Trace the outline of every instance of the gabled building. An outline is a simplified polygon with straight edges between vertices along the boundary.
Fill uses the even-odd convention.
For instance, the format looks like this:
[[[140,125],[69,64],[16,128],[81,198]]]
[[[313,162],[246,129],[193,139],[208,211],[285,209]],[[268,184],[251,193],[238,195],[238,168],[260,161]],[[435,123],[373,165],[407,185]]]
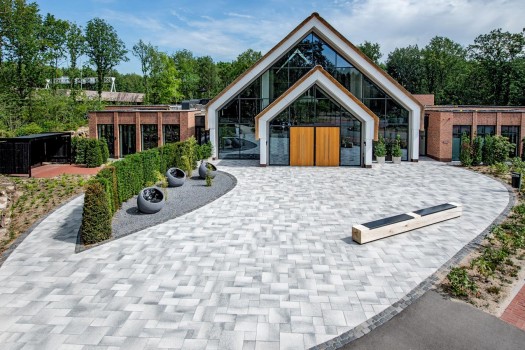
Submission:
[[[381,137],[388,141],[400,136],[403,153],[402,159],[406,161],[417,161],[419,157],[420,130],[423,106],[406,90],[317,14],[313,13],[301,23],[252,67],[239,77],[216,97],[207,104],[206,123],[214,149],[214,157],[221,159],[259,159],[261,165],[331,165],[371,167],[373,155],[373,141]]]

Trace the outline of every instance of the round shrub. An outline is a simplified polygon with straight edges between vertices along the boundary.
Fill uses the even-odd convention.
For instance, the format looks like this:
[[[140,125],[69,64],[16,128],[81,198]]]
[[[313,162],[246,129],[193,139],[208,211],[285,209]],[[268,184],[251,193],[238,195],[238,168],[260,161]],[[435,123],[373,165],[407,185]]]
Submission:
[[[86,188],[84,200],[84,206],[81,229],[81,236],[84,244],[94,244],[109,239],[111,236],[111,215],[108,198],[102,184],[98,180],[93,180],[88,183]]]

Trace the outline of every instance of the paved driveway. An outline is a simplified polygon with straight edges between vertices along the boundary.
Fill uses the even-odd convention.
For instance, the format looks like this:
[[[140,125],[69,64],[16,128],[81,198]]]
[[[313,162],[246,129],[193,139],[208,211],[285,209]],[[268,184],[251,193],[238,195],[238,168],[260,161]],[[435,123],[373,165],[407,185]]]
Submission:
[[[377,314],[405,295],[436,270],[483,230],[503,211],[509,200],[508,192],[502,184],[481,175],[432,161],[385,166],[373,169],[331,168],[249,167],[244,163],[223,161],[220,168],[238,177],[238,186],[220,199],[190,214],[76,255],[74,247],[81,214],[82,198],[75,200],[46,218],[0,268],[0,343],[3,349],[143,349],[164,348],[205,349],[302,349],[316,345],[343,333]],[[462,202],[465,214],[460,218],[361,246],[343,241],[351,235],[351,225],[448,201]]]

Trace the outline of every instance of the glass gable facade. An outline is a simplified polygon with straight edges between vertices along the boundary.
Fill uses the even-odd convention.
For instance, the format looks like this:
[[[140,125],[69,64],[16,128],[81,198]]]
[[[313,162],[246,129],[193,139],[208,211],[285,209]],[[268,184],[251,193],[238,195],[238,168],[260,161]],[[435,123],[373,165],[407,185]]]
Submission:
[[[345,109],[332,99],[318,86],[314,85],[270,122],[269,157],[269,165],[289,165],[289,128],[295,126],[302,126],[306,125],[315,126],[332,126],[340,128],[340,141],[341,145],[340,156],[340,165],[344,165],[361,166],[361,122]]]
[[[283,56],[271,67],[256,79],[238,95],[227,103],[219,112],[218,143],[219,158],[254,159],[259,159],[259,151],[258,142],[255,138],[255,116],[281,95],[296,82],[316,65],[320,65],[356,97],[360,100],[380,118],[380,135],[384,137],[388,146],[395,139],[396,135],[400,135],[403,152],[403,161],[408,159],[407,147],[408,143],[408,111],[396,102],[388,95],[318,36],[312,32],[303,39]],[[304,104],[304,108],[311,108]]]

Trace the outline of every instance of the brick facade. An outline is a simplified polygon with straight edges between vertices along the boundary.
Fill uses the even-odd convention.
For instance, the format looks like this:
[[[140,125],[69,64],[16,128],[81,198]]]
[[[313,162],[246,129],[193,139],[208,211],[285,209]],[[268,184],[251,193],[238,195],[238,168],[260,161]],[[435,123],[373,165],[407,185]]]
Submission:
[[[520,128],[518,147],[518,152],[521,156],[523,144],[522,140],[525,136],[525,107],[490,107],[482,106],[478,107],[464,106],[427,106],[425,109],[425,114],[428,118],[427,141],[426,155],[437,160],[444,161],[452,161],[453,125],[462,125],[471,126],[471,134],[474,138],[477,134],[477,127],[482,125],[495,126],[495,131],[497,135],[501,135],[501,126],[519,126]]]
[[[142,143],[141,126],[147,124],[157,124],[158,147],[163,145],[163,125],[170,124],[175,125],[179,125],[180,131],[180,140],[185,140],[190,137],[195,135],[196,129],[195,116],[201,113],[197,110],[169,110],[169,108],[162,108],[163,106],[159,106],[160,108],[153,108],[156,106],[148,106],[148,108],[137,108],[133,106],[128,107],[124,106],[112,106],[103,111],[89,112],[89,135],[93,138],[98,138],[98,125],[103,124],[112,124],[114,135],[114,154],[117,159],[120,154],[120,144],[119,125],[135,125],[135,142],[137,152],[142,150]]]

